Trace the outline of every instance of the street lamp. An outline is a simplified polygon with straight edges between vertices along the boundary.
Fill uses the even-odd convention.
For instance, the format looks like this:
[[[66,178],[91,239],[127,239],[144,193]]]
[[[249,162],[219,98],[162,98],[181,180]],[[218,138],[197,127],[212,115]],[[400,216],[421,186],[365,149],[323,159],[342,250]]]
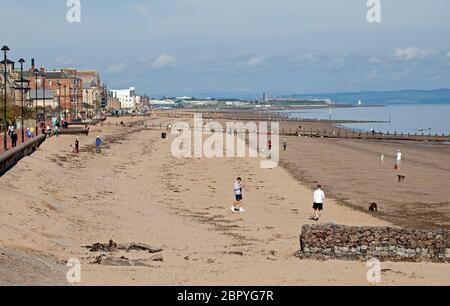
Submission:
[[[58,91],[58,120],[60,123],[61,119],[61,84],[59,80],[57,81]]]
[[[64,119],[67,120],[67,107],[66,109],[67,104],[66,97],[67,99],[66,90],[66,85],[63,85],[64,91]]]
[[[6,87],[7,81],[7,52],[11,50],[7,46],[3,46],[1,50],[2,51],[4,52],[4,146],[5,152],[7,149],[7,101],[7,85]]]
[[[39,74],[39,70],[37,69],[34,70],[35,82],[35,94],[36,102],[35,100],[36,106],[35,105],[36,116],[35,114],[36,122],[36,126],[35,135],[38,136],[38,81],[37,79]]]
[[[44,129],[46,126],[46,113],[45,96],[45,80],[46,82],[45,75],[45,69],[42,73],[41,78],[43,86],[42,90],[43,96],[43,115]]]
[[[21,72],[20,79],[21,77],[21,129],[22,143],[24,143],[25,134],[24,133],[24,95],[23,80],[24,82],[23,73],[23,65],[25,62],[26,61],[22,58],[19,60]]]

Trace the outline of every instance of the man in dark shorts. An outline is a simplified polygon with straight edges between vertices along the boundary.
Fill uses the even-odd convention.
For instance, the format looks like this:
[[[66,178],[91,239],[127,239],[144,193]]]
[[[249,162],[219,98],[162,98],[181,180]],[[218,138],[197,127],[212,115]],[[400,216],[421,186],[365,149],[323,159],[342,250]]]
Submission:
[[[320,184],[319,186],[318,184],[317,189],[314,193],[313,207],[314,211],[314,221],[320,221],[321,215],[322,210],[323,212],[323,207],[325,196],[325,195],[321,188],[323,187]]]
[[[242,203],[243,197],[242,193],[244,186],[240,177],[238,177],[237,180],[234,185],[234,192],[236,200],[234,203],[234,204],[231,209],[234,211],[232,212],[245,212],[245,211],[242,207]]]

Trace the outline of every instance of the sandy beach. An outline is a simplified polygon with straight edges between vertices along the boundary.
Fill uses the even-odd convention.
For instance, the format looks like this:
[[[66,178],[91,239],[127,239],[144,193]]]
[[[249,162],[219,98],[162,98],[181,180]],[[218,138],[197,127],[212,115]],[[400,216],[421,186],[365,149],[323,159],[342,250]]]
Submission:
[[[77,156],[68,151],[77,136],[65,136],[49,139],[32,155],[24,159],[12,170],[0,178],[2,203],[0,210],[0,285],[65,284],[66,263],[69,258],[78,258],[82,264],[82,285],[371,285],[366,278],[368,269],[365,262],[300,260],[293,255],[299,248],[299,236],[302,225],[311,223],[312,187],[319,182],[324,185],[328,197],[322,223],[371,226],[400,225],[449,226],[449,149],[406,144],[372,143],[343,140],[330,140],[290,137],[288,151],[281,153],[281,168],[261,169],[259,159],[249,158],[175,159],[170,150],[173,134],[163,141],[158,130],[116,126],[117,121],[129,122],[143,118],[110,119],[102,126],[91,127],[90,136],[79,136],[82,152]],[[384,262],[381,285],[450,285],[450,266],[445,264]],[[101,253],[94,253],[83,247],[99,242],[106,243],[111,239],[119,243],[141,243],[162,248],[163,261],[152,261],[153,254],[135,251],[127,252],[117,251],[112,255],[145,262],[145,266],[119,267],[92,264]],[[234,214],[229,210],[233,200],[233,183],[238,175],[245,180],[244,202],[246,214]],[[398,147],[405,151],[404,173],[408,179],[405,185],[397,186],[391,160]],[[381,212],[377,216],[366,213],[368,202],[379,202]],[[96,154],[93,144],[97,135],[103,137],[105,145],[101,154]],[[147,123],[165,126],[175,119],[147,118]],[[381,167],[379,157],[382,152],[386,154],[386,164]]]

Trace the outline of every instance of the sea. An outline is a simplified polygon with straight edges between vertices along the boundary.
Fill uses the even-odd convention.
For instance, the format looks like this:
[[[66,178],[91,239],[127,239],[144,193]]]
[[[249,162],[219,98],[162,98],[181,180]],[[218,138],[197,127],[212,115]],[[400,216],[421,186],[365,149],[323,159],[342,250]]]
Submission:
[[[359,120],[382,121],[389,121],[389,123],[368,123],[344,124],[341,126],[360,131],[369,131],[373,129],[376,131],[387,132],[429,134],[450,135],[450,104],[411,104],[399,105],[394,105],[363,107],[327,108],[305,109],[281,111],[287,113],[290,118],[313,119],[327,119],[342,120]]]

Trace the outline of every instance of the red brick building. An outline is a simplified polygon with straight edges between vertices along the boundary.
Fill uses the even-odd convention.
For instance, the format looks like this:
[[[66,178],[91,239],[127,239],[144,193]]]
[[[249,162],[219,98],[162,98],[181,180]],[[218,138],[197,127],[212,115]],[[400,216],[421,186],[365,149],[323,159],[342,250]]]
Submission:
[[[37,83],[36,82],[36,78],[32,68],[28,71],[24,72],[24,77],[30,81],[30,85],[31,91],[35,90],[37,84],[37,89],[41,91],[44,85],[46,89],[51,89],[55,100],[55,104],[60,107],[61,117],[65,119],[71,119],[78,118],[81,111],[82,111],[83,95],[82,89],[83,87],[82,80],[78,75],[76,69],[64,69],[53,71],[46,71],[45,68],[41,68],[37,77]]]

